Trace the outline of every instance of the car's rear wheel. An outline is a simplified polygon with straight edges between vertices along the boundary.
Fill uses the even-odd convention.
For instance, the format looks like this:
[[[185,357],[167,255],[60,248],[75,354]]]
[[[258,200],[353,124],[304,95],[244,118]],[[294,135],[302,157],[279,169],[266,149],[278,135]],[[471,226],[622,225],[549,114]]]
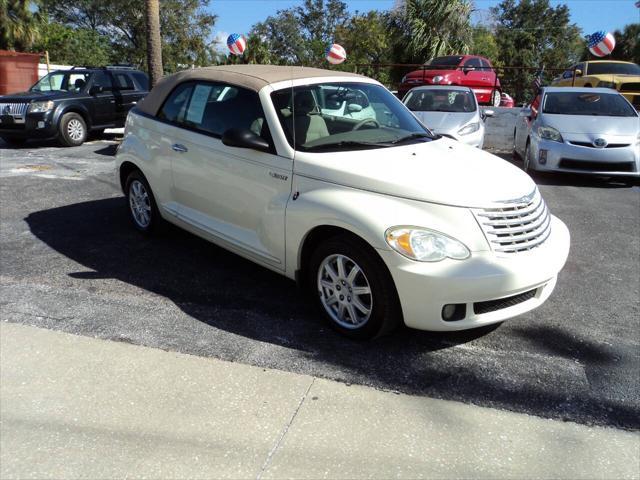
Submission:
[[[131,219],[135,228],[145,234],[150,234],[158,230],[163,225],[163,221],[160,215],[151,189],[144,175],[140,171],[135,170],[128,176],[125,189],[127,202]]]
[[[494,90],[492,93],[491,101],[491,105],[495,107],[499,107],[501,102],[501,94],[499,90]]]
[[[77,146],[81,145],[86,141],[88,132],[86,123],[81,115],[71,112],[63,115],[60,121],[59,128],[59,137],[60,143],[64,146]]]
[[[381,336],[393,330],[401,322],[401,310],[393,281],[383,262],[367,244],[348,235],[340,235],[323,242],[312,254],[308,271],[308,285],[317,300],[319,307],[333,328],[346,336],[357,339],[369,339]]]
[[[518,129],[514,129],[513,137],[512,156],[516,160],[520,158],[520,156],[517,150],[516,140],[517,130]]]

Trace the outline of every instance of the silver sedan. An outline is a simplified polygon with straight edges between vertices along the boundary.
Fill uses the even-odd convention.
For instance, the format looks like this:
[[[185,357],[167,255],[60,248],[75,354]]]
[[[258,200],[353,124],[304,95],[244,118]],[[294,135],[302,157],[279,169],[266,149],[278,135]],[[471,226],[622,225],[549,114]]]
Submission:
[[[425,86],[415,88],[409,91],[404,98],[403,102],[423,124],[435,133],[442,135],[479,148],[483,148],[485,127],[484,122],[486,118],[492,116],[494,112],[490,110],[480,111],[475,95],[470,88],[459,86]]]
[[[609,176],[640,178],[640,117],[633,107],[622,95],[611,89],[598,88],[548,87],[542,90],[530,107],[523,108],[519,115],[514,132],[514,154],[523,159],[525,170],[570,172]]]

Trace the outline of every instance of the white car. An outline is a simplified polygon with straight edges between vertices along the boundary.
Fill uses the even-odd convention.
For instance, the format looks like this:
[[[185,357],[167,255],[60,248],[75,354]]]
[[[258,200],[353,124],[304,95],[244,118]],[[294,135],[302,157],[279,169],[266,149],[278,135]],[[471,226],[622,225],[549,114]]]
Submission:
[[[484,143],[485,127],[484,123],[487,117],[493,116],[494,112],[490,110],[481,111],[478,105],[476,96],[469,87],[457,86],[424,86],[411,89],[404,98],[403,102],[425,126],[435,133],[439,134],[482,149]]]
[[[143,233],[154,232],[165,220],[297,281],[308,290],[333,327],[352,338],[375,338],[402,323],[423,330],[460,330],[496,323],[538,307],[550,296],[569,251],[569,232],[562,222],[550,214],[534,182],[518,168],[490,154],[429,132],[396,97],[375,80],[354,74],[310,68],[242,65],[193,69],[164,78],[128,116],[124,138],[117,152],[117,177],[125,193],[133,225]],[[323,93],[340,88],[365,96],[373,114],[361,120],[321,113]]]
[[[569,87],[545,87],[530,106],[521,110],[514,131],[514,155],[523,159],[524,171],[533,171],[576,173],[618,177],[632,183],[640,177],[640,116],[631,103],[615,90],[607,88]]]

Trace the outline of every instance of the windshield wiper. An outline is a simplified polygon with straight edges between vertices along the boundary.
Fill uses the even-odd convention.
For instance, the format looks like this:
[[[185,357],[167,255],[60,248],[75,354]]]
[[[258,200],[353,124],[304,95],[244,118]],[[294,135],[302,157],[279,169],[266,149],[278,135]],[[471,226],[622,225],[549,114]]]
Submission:
[[[389,143],[393,145],[409,140],[413,139],[426,138],[433,140],[437,138],[432,135],[425,133],[420,133],[413,133],[397,139],[390,142]]]
[[[326,143],[305,148],[306,151],[311,151],[322,150],[327,148],[346,147],[355,147],[359,146],[372,147],[389,147],[390,145],[386,142],[374,142],[354,141],[351,140],[347,141],[342,141],[336,142]]]

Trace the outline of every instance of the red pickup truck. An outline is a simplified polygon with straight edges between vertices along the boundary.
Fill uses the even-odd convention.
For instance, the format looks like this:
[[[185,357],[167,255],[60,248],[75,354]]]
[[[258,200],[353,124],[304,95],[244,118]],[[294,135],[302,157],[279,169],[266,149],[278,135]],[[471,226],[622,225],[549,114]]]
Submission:
[[[470,87],[474,92],[479,103],[500,106],[501,97],[500,82],[489,60],[483,57],[471,55],[453,55],[434,58],[422,68],[411,72],[404,76],[398,88],[398,94],[401,99],[412,88],[423,85],[457,85]]]

